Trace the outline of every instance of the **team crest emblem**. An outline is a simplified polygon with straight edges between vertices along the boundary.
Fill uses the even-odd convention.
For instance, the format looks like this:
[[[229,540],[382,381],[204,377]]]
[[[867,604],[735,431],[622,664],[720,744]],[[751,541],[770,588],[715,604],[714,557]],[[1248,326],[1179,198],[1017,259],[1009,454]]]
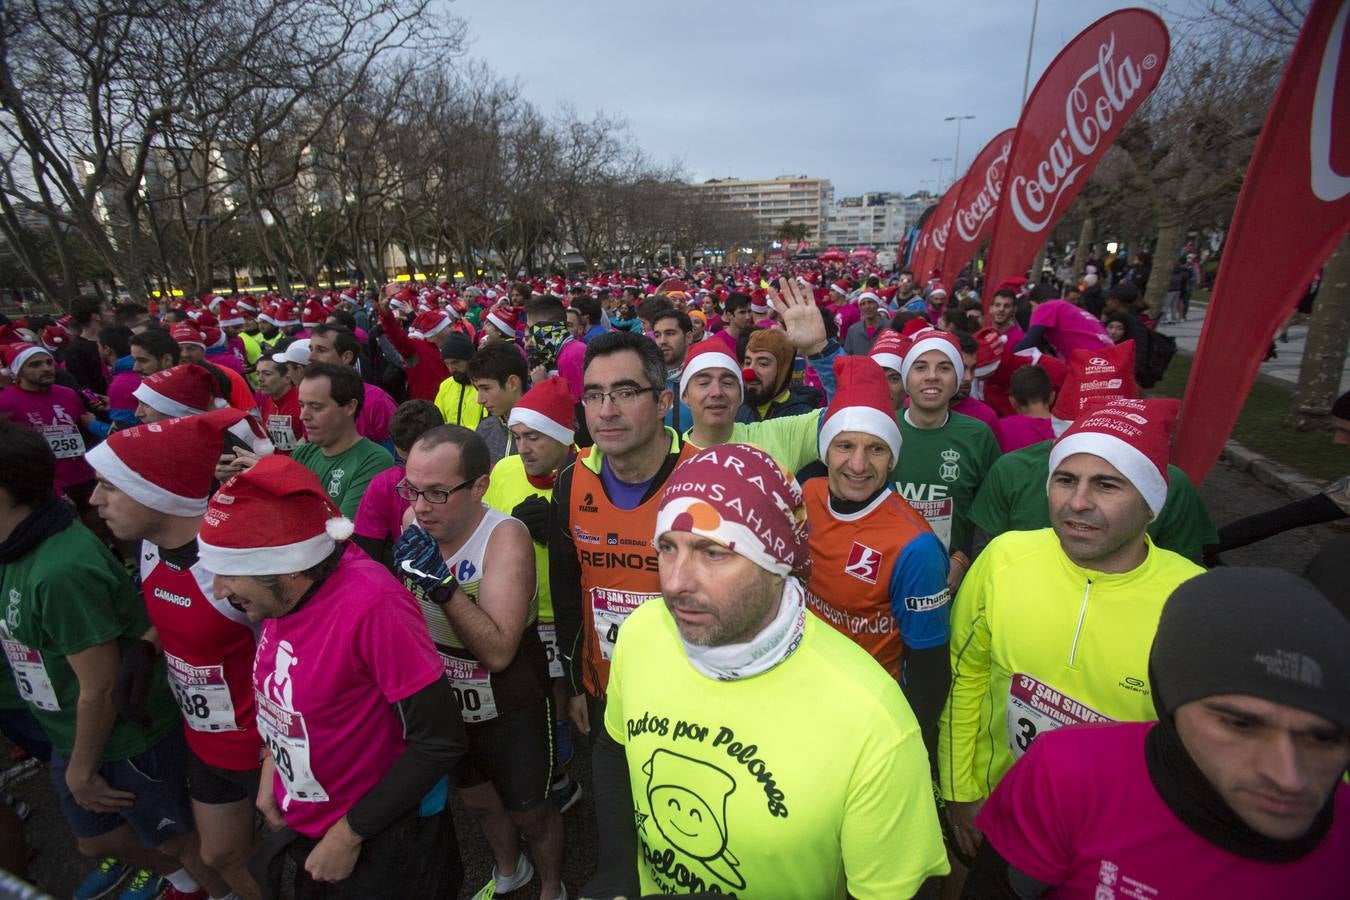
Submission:
[[[940,455],[943,462],[939,470],[939,475],[944,481],[953,482],[957,481],[960,476],[960,472],[958,464],[960,457],[959,451],[950,448],[943,451]]]

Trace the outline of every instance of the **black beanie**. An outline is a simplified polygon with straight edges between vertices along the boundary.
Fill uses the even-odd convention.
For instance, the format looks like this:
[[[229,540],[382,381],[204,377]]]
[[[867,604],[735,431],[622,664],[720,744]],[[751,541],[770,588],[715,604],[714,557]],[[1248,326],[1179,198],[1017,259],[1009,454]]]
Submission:
[[[473,356],[474,350],[473,344],[470,338],[461,332],[456,331],[448,335],[441,346],[441,358],[448,359],[467,360]]]
[[[1220,567],[1177,586],[1163,608],[1150,657],[1153,698],[1160,718],[1172,716],[1180,705],[1217,694],[1250,695],[1319,715],[1350,733],[1350,623],[1310,582],[1275,568]]]

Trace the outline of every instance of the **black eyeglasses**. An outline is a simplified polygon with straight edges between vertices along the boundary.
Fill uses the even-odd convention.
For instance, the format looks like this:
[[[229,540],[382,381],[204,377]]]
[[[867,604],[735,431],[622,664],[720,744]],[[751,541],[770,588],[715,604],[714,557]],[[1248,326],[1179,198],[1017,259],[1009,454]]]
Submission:
[[[607,396],[617,406],[629,406],[639,397],[649,392],[658,393],[661,389],[653,387],[640,388],[634,387],[619,387],[607,392],[596,390],[587,390],[582,395],[582,402],[584,406],[592,408],[599,408]]]
[[[455,493],[469,487],[476,482],[478,478],[471,478],[448,490],[436,488],[424,490],[419,490],[413,487],[405,480],[400,481],[396,486],[396,492],[404,501],[414,502],[420,497],[426,499],[429,503],[438,505],[447,503],[450,497]]]

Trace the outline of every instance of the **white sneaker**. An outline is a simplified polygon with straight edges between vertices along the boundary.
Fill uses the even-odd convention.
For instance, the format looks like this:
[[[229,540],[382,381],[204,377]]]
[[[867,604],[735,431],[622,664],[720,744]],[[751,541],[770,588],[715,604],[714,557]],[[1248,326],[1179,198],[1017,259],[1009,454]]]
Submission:
[[[491,884],[492,894],[498,896],[511,893],[529,883],[534,876],[534,869],[528,857],[522,852],[519,856],[515,873],[507,877],[500,876],[495,866],[494,866]],[[488,897],[486,889],[479,894]]]

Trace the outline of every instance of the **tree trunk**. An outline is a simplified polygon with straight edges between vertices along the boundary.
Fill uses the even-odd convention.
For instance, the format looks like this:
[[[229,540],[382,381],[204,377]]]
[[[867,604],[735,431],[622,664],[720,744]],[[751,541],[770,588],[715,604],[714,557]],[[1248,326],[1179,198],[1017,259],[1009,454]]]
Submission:
[[[1090,213],[1084,216],[1075,250],[1074,274],[1076,282],[1080,282],[1085,272],[1091,245],[1095,239],[1096,223],[1095,215]]]
[[[1350,235],[1342,240],[1326,265],[1308,328],[1308,334],[1301,365],[1298,384],[1293,395],[1293,409],[1290,424],[1303,431],[1325,427],[1333,403],[1339,394],[1347,350],[1350,345]]]
[[[1158,238],[1155,246],[1152,271],[1143,300],[1143,304],[1150,318],[1156,321],[1160,319],[1163,302],[1167,291],[1172,269],[1176,265],[1184,223],[1180,217],[1164,213],[1159,222]]]
[[[1033,261],[1030,274],[1031,281],[1035,284],[1040,284],[1042,279],[1042,274],[1047,254],[1048,245],[1048,241],[1042,243]],[[972,260],[972,273],[974,270],[974,263]]]

